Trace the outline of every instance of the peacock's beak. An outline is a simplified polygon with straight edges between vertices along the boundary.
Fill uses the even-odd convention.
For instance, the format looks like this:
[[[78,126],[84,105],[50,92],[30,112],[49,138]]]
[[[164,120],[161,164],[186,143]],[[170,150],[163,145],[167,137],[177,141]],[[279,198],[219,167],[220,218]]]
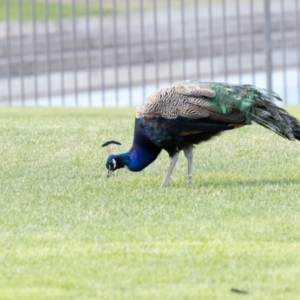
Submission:
[[[107,178],[111,177],[109,176],[114,172],[111,170],[107,170]]]

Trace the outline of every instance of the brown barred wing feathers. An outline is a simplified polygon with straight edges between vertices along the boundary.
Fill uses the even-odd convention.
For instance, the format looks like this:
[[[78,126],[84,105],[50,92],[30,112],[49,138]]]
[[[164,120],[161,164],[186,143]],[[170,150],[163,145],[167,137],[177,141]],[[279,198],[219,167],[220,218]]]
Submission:
[[[178,117],[183,117],[189,119],[193,119],[210,118],[217,121],[236,123],[245,123],[245,119],[243,115],[237,111],[233,110],[225,114],[218,110],[213,103],[212,100],[216,95],[215,91],[204,84],[179,84],[158,91],[146,99],[146,101],[139,106],[136,111],[136,117],[141,118],[162,117],[168,119],[175,119]]]
[[[174,119],[180,116],[192,119],[203,118],[209,116],[208,107],[212,107],[206,97],[215,97],[215,92],[209,88],[193,85],[175,85],[170,87],[160,90],[146,99],[146,101],[139,106],[136,111],[136,117],[139,118],[146,117],[144,118],[155,117],[163,117],[167,119]]]

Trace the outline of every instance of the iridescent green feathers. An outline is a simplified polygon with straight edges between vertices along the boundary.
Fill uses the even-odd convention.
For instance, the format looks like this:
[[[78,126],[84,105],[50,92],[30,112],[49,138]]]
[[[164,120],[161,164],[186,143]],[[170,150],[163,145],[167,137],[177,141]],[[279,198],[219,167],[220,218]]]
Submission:
[[[270,129],[278,134],[291,140],[295,139],[293,131],[300,126],[299,121],[287,113],[284,109],[280,108],[274,104],[274,100],[281,100],[279,96],[275,93],[260,89],[250,85],[235,85],[220,83],[192,81],[188,81],[180,84],[174,85],[159,91],[150,96],[144,103],[137,108],[136,113],[136,118],[143,118],[162,117],[168,119],[175,119],[178,117],[183,117],[189,119],[195,119],[208,118],[217,121],[228,122],[242,125],[249,124],[253,121],[261,125]]]

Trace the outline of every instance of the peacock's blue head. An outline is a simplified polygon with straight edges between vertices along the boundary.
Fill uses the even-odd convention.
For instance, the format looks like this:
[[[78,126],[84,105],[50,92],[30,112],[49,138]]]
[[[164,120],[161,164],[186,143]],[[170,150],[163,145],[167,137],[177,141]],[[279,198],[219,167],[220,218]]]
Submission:
[[[126,167],[129,162],[129,155],[128,153],[124,153],[122,154],[114,155],[110,155],[107,160],[106,163],[107,173],[107,177],[110,177],[111,173],[118,169]]]

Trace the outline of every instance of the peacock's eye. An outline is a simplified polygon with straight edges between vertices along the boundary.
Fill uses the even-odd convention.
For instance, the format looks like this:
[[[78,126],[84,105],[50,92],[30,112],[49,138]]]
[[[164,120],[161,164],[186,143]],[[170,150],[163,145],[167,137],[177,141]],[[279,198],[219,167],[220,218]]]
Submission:
[[[117,160],[113,159],[107,163],[106,166],[108,170],[113,170],[111,171],[115,170],[116,165],[116,161]]]

